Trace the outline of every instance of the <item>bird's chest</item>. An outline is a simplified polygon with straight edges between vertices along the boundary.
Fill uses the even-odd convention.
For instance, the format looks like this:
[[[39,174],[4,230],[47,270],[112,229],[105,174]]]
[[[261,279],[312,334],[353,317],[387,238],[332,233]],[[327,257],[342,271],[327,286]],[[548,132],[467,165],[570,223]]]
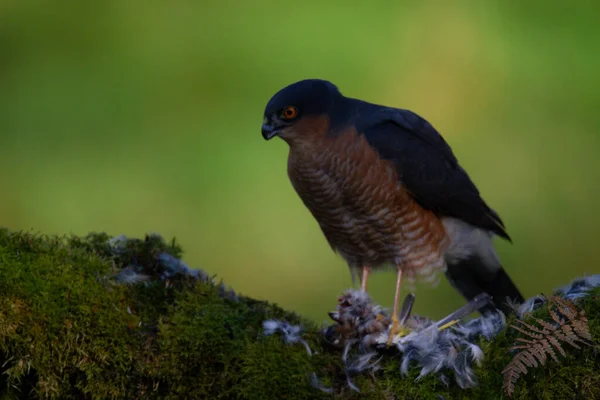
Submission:
[[[432,213],[421,208],[407,192],[400,181],[393,165],[379,157],[362,136],[348,134],[344,137],[323,141],[317,146],[291,146],[288,162],[288,175],[297,193],[319,224],[331,247],[340,252],[350,265],[358,266],[363,265],[376,266],[391,262],[402,265],[409,271],[420,269],[428,273],[444,265],[440,255],[444,247],[445,233],[438,218]]]
[[[358,139],[356,143],[350,143],[344,146],[334,143],[309,151],[296,152],[292,147],[288,161],[288,174],[294,188],[304,203],[320,223],[329,220],[340,222],[364,222],[382,219],[393,219],[393,210],[402,191],[394,170],[388,163],[380,159],[369,149],[365,149]]]

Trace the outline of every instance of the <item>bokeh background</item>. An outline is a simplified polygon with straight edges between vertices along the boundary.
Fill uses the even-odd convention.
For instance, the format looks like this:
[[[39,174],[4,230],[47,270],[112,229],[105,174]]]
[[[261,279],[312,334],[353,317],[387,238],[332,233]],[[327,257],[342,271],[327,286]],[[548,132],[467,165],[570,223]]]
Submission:
[[[515,244],[496,241],[506,268],[526,296],[549,291],[579,275],[600,272],[598,199],[600,180],[600,30],[598,6],[590,1],[567,7],[561,2],[441,2],[349,2],[185,1],[159,2],[124,1],[80,2],[3,0],[0,7],[0,226],[51,233],[84,234],[93,231],[140,236],[149,231],[177,238],[184,247],[186,263],[217,275],[239,292],[278,303],[322,322],[336,305],[336,297],[352,284],[345,263],[329,249],[318,227],[293,190],[286,174],[287,145],[282,141],[265,142],[260,135],[263,108],[272,94],[289,83],[312,76],[332,80],[348,96],[416,111],[430,121],[445,137],[487,200],[503,217]],[[462,299],[444,279],[438,288],[417,287],[416,311],[439,318],[464,303]],[[374,276],[369,286],[377,302],[390,307],[393,298],[394,272]]]

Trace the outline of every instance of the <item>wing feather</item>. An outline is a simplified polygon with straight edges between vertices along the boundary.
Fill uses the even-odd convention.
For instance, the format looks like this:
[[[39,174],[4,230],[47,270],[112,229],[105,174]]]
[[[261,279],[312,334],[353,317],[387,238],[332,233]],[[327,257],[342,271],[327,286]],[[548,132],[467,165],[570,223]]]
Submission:
[[[439,215],[457,218],[510,240],[502,221],[496,212],[489,207],[481,197],[479,191],[466,172],[459,164],[450,147],[440,134],[427,121],[411,111],[378,106],[377,112],[361,113],[362,117],[356,123],[357,128],[381,157],[390,161],[396,165],[399,176],[408,191],[421,206],[434,212]]]

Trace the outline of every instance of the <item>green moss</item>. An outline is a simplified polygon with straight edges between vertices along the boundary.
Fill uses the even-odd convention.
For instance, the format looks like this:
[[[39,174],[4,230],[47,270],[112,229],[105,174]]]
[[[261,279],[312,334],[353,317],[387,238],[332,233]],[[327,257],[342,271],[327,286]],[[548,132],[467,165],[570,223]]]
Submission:
[[[167,243],[155,236],[128,241],[118,254],[107,243],[109,237],[104,234],[92,234],[85,237],[53,237],[0,230],[0,399],[39,397],[67,399],[134,399],[138,398],[159,399],[316,399],[323,398],[366,399],[430,399],[440,395],[447,399],[503,399],[501,371],[512,357],[508,352],[517,334],[512,330],[505,330],[492,342],[480,343],[487,357],[477,372],[480,386],[464,391],[451,382],[448,388],[434,375],[415,382],[419,370],[412,370],[407,378],[401,375],[399,356],[385,356],[377,374],[352,377],[353,381],[361,390],[360,394],[348,389],[340,358],[340,350],[330,348],[323,342],[319,327],[295,314],[268,303],[244,297],[236,301],[223,297],[215,284],[183,277],[173,278],[168,285],[157,277],[164,271],[156,256],[164,251],[180,258],[181,250],[175,242]],[[568,357],[559,364],[549,360],[547,367],[533,369],[519,381],[513,399],[600,398],[600,361],[594,350],[587,348],[579,350],[568,348]],[[281,319],[306,327],[305,339],[316,353],[309,357],[302,344],[285,344],[280,335],[263,336],[261,323],[267,319]],[[103,277],[132,264],[143,266],[143,272],[155,278],[149,282],[131,286],[108,284]],[[600,338],[600,292],[596,291],[581,303],[588,316],[593,337]],[[323,384],[334,389],[335,395],[327,394],[310,386],[310,375],[315,372]],[[543,308],[537,314],[544,316]]]

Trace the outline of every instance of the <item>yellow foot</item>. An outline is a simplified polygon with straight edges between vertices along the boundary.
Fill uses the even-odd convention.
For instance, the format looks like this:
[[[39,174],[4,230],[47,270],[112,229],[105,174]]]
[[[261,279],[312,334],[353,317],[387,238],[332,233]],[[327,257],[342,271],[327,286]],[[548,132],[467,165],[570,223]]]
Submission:
[[[402,337],[408,335],[412,330],[407,326],[400,324],[397,316],[392,316],[392,325],[390,329],[387,344],[389,346],[391,346],[395,337]]]
[[[397,315],[393,315],[392,318],[392,325],[390,328],[389,335],[387,343],[387,346],[391,346],[393,342],[394,337],[401,332],[401,326],[398,319]]]

